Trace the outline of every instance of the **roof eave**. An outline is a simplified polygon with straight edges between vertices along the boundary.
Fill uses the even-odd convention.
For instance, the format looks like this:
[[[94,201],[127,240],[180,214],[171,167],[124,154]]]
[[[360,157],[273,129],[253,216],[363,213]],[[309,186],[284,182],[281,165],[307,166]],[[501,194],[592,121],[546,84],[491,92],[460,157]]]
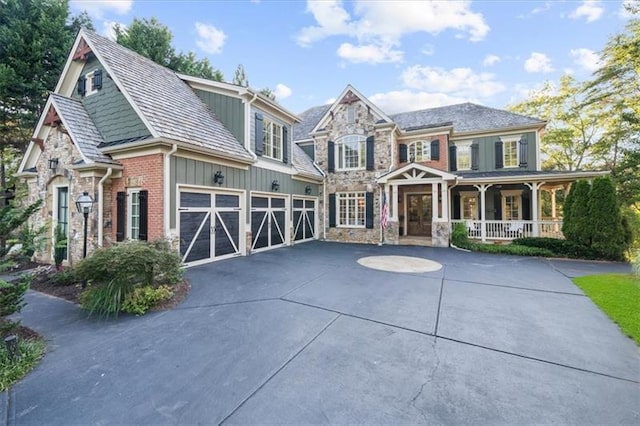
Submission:
[[[478,130],[466,131],[456,131],[454,125],[452,137],[462,137],[479,135],[486,134],[490,134],[504,132],[513,132],[529,130],[540,130],[546,126],[547,122],[534,123],[526,125],[512,126],[505,127],[499,128],[494,128]]]
[[[489,183],[494,182],[498,184],[501,183],[521,183],[525,182],[547,180],[551,181],[556,180],[562,180],[569,181],[574,180],[577,178],[584,178],[604,176],[611,173],[608,171],[574,171],[572,172],[560,173],[538,174],[511,176],[474,177],[472,176],[459,177],[464,179],[465,184],[482,183]]]

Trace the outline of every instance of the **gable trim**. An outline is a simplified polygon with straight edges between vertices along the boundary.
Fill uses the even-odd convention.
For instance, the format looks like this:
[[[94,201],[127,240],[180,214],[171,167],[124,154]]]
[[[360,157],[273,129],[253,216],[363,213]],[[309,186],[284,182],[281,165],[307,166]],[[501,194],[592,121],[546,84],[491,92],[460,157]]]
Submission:
[[[350,91],[358,98],[374,111],[379,117],[389,123],[393,123],[393,120],[378,107],[358,91],[350,84],[346,86],[346,87],[336,99],[329,109],[325,113],[311,131],[310,133],[313,134],[324,128],[325,123],[328,117],[342,104],[342,100],[347,94]]]
[[[412,170],[418,171],[421,173],[434,175],[445,181],[454,180],[459,179],[456,175],[440,170],[420,164],[416,163],[410,163],[385,175],[377,179],[377,182],[382,184],[387,183],[391,180],[398,177],[404,177],[406,178],[405,174]],[[420,180],[430,179],[425,177]]]

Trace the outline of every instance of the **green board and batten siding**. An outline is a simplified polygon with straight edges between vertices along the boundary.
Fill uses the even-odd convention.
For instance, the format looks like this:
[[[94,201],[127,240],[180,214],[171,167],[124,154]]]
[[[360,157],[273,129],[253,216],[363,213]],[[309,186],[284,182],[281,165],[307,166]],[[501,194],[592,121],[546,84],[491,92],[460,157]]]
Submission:
[[[317,196],[319,189],[318,185],[308,183],[291,179],[290,175],[275,171],[254,167],[244,170],[202,161],[173,156],[171,160],[170,185],[170,228],[176,228],[177,184],[202,186],[212,189],[238,189],[247,191],[246,207],[250,206],[249,191],[272,192],[271,185],[274,180],[278,180],[280,187],[278,193],[285,195],[305,195],[305,187],[310,184],[312,188],[312,196]],[[219,169],[224,176],[224,185],[213,184],[213,176]],[[247,207],[247,222],[249,221],[250,210]]]
[[[500,136],[477,137],[472,139],[473,143],[477,143],[479,147],[479,159],[477,172],[497,171],[520,170],[535,171],[537,159],[535,132],[527,132],[522,134],[522,138],[526,138],[528,155],[527,167],[505,168],[496,169],[495,164],[495,143]]]
[[[245,139],[244,106],[241,99],[201,90],[197,89],[192,89],[196,94],[209,108],[219,119],[231,133],[235,136],[237,140],[243,143]]]
[[[81,100],[85,108],[106,142],[113,142],[131,138],[147,137],[151,136],[149,131],[138,115],[122,93],[118,89],[114,82],[96,58],[91,58],[84,66],[81,76],[98,69],[102,69],[102,88],[95,93],[87,96],[80,96],[77,92],[77,82],[72,95],[73,98]]]

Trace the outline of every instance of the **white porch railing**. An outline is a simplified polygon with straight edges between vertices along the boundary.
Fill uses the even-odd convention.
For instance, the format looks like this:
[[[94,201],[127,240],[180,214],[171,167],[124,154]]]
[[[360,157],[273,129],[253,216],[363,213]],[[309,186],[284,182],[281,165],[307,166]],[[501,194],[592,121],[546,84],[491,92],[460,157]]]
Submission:
[[[463,223],[467,230],[468,237],[472,239],[491,240],[512,240],[516,238],[529,237],[543,237],[563,239],[561,220],[539,221],[519,220],[515,221],[489,220],[451,220],[452,225],[456,223]]]

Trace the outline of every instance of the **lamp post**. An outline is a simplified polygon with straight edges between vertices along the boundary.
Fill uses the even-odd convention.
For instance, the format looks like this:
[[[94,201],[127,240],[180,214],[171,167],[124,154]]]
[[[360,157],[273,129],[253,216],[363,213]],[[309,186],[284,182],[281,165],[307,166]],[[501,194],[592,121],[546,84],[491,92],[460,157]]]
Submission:
[[[91,196],[89,196],[88,192],[84,192],[76,201],[76,206],[79,213],[83,214],[84,218],[84,231],[83,254],[83,258],[86,258],[87,252],[87,232],[88,216],[92,209],[94,201]],[[86,281],[83,281],[82,286],[84,289],[86,286]]]

